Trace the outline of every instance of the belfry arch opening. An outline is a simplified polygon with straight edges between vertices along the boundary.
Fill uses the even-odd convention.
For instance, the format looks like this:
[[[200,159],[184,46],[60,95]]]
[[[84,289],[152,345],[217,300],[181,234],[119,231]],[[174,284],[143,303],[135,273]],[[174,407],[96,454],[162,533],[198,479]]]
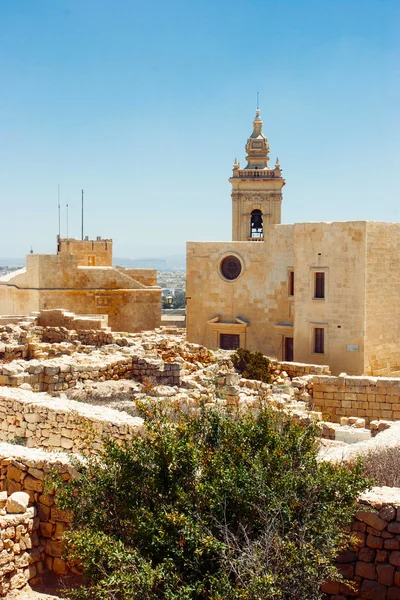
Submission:
[[[250,238],[263,238],[263,216],[261,210],[256,209],[251,212],[250,227]]]

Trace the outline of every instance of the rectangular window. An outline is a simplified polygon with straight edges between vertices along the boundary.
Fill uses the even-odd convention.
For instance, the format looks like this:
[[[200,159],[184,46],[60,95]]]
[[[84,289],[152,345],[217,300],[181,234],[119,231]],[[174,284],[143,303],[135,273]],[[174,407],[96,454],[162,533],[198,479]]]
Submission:
[[[323,272],[316,272],[315,274],[314,287],[314,298],[319,299],[324,299],[325,297],[325,273]]]
[[[240,335],[238,334],[220,334],[220,349],[229,350],[235,350],[239,348],[240,346]]]
[[[315,328],[314,331],[314,353],[323,354],[324,354],[324,328]]]
[[[289,292],[289,296],[294,296],[294,271],[289,271],[289,279],[288,284]]]

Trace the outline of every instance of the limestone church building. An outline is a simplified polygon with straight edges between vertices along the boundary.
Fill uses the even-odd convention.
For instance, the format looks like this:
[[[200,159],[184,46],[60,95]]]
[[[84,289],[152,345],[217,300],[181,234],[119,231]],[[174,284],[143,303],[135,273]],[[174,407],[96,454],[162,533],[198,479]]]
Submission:
[[[262,131],[262,120],[257,109],[252,132],[246,143],[247,163],[243,169],[235,159],[231,181],[232,189],[232,242],[189,242],[187,248],[187,340],[213,348],[232,349],[242,347],[284,360],[329,365],[333,374],[400,375],[400,224],[359,221],[346,222],[281,224],[282,191],[285,184],[278,160],[273,168],[269,166],[269,144]]]

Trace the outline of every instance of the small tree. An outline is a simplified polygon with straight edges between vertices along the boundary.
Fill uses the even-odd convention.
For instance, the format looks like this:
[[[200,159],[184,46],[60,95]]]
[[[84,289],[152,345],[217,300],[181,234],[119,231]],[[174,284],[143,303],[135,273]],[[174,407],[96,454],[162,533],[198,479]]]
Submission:
[[[320,585],[328,576],[335,577],[334,557],[348,543],[348,535],[342,529],[350,520],[355,507],[355,498],[367,486],[358,463],[348,469],[343,466],[318,462],[315,426],[301,427],[291,421],[288,415],[262,407],[256,414],[231,415],[204,409],[196,416],[178,415],[172,423],[159,409],[146,412],[147,429],[145,435],[136,437],[121,446],[109,442],[99,459],[90,458],[80,466],[81,477],[68,484],[59,500],[61,507],[74,510],[75,519],[66,538],[68,560],[82,564],[86,584],[69,592],[70,597],[95,600],[115,599],[122,600],[312,600],[320,598]]]
[[[239,348],[232,356],[232,361],[237,371],[245,378],[258,380],[264,382],[269,383],[271,379],[270,368],[270,360],[259,352],[252,352],[243,348]]]

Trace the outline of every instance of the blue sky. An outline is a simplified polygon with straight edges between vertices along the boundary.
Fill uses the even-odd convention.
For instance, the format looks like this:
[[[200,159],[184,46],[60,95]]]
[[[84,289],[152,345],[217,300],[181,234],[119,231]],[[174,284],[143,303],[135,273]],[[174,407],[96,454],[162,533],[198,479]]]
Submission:
[[[230,240],[231,210],[229,177],[235,155],[244,165],[244,144],[252,128],[257,92],[273,161],[279,156],[285,179],[282,222],[346,220],[400,220],[399,146],[400,132],[400,0],[228,0],[179,1],[93,0],[2,0],[0,8],[0,256],[23,256],[33,246],[35,252],[54,252],[58,229],[57,184],[61,187],[62,235],[66,234],[65,203],[69,204],[69,236],[80,237],[80,189],[85,188],[85,234],[114,238],[115,255],[131,257],[183,254],[185,241]]]

